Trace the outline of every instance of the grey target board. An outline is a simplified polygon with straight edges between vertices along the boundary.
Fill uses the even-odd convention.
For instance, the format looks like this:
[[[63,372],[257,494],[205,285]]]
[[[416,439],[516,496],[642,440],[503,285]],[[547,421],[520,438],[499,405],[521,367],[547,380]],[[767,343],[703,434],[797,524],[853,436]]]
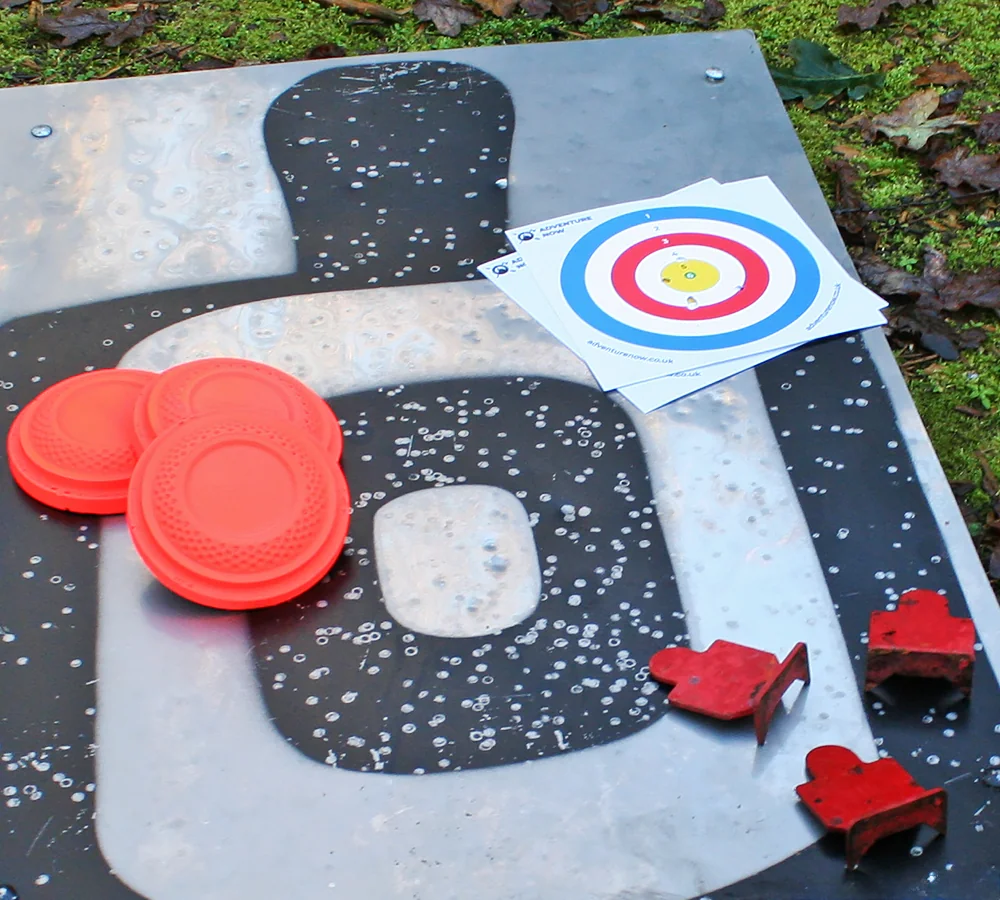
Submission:
[[[597,387],[580,361],[475,272],[505,250],[503,228],[610,203],[656,196],[706,177],[727,181],[768,174],[834,254],[850,263],[751,33],[736,32],[344,59],[0,92],[3,204],[0,252],[0,413],[6,433],[19,410],[49,384],[94,367],[163,368],[203,356],[244,356],[285,369],[324,395],[342,422],[353,505],[349,545],[328,578],[297,601],[252,613],[219,613],[185,602],[154,582],[134,551],[123,519],[74,516],[41,507],[0,476],[0,898],[96,898],[555,900],[996,898],[997,892],[1000,612],[888,346],[878,331],[815,342],[647,415]],[[866,761],[893,756],[924,786],[949,790],[948,835],[928,842],[910,833],[883,841],[849,874],[840,838],[827,836],[796,799],[807,751],[821,744],[846,745]],[[762,748],[747,730],[672,710],[646,664],[664,646],[703,648],[719,637],[783,655],[805,640],[812,660],[812,684],[788,695]],[[978,655],[971,698],[953,705],[934,683],[881,698],[862,692],[869,617],[912,587],[945,592],[953,613],[975,619]],[[450,577],[481,580],[485,570],[504,601],[500,630],[451,624],[408,595],[429,596]]]

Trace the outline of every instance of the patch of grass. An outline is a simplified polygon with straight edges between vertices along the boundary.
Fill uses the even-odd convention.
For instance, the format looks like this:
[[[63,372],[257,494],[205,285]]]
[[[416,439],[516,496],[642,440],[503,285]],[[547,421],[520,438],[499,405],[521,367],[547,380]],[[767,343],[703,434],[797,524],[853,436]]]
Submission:
[[[976,451],[982,451],[995,469],[1000,465],[1000,335],[994,322],[979,323],[990,332],[980,350],[964,353],[962,359],[952,362],[939,362],[923,370],[918,377],[909,379],[909,387],[946,474],[951,481],[968,481],[978,485],[982,476]],[[973,506],[982,512],[990,503],[985,493],[978,487],[968,498]],[[982,412],[981,418],[959,411],[961,406]]]
[[[792,104],[785,108],[787,112],[808,159],[828,201],[833,203],[834,179],[824,162],[834,154],[834,147],[843,141],[844,136],[840,131],[833,129],[823,116],[807,110],[799,104]]]
[[[961,218],[962,226],[947,245],[949,256],[954,267],[959,271],[973,271],[987,267],[1000,267],[1000,221],[995,216],[993,211],[989,211],[985,214],[969,213]]]
[[[204,0],[177,0],[169,6],[169,21],[157,30],[158,39],[177,43],[183,47],[192,47],[197,55],[215,56],[221,59],[260,62],[279,62],[301,58],[318,45],[331,43],[350,48],[352,52],[361,54],[375,52],[384,42],[377,29],[350,27],[351,18],[336,10],[329,10],[314,2],[278,0],[210,0],[210,9],[206,10]],[[398,5],[390,0],[385,5]]]

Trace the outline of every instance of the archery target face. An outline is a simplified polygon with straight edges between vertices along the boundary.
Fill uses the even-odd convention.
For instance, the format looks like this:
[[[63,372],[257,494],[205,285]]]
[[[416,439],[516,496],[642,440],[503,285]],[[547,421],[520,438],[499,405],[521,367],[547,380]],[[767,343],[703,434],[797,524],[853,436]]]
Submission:
[[[803,316],[815,300],[820,286],[819,268],[809,250],[785,230],[746,214],[703,207],[678,207],[636,211],[618,216],[593,228],[574,244],[562,265],[561,282],[568,305],[583,321],[609,337],[643,347],[688,351],[724,349],[770,338]]]
[[[768,284],[768,272],[759,255],[734,242],[720,242],[707,235],[691,233],[647,238],[621,253],[612,265],[612,283],[619,295],[632,309],[687,324],[697,321],[717,320],[731,314],[737,305],[745,309],[758,302]],[[727,244],[739,249],[734,252]]]

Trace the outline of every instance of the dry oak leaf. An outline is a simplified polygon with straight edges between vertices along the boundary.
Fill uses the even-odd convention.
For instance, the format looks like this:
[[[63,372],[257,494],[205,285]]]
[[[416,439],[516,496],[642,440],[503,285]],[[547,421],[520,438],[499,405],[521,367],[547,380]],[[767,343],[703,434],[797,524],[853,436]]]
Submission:
[[[66,48],[90,37],[100,35],[109,35],[120,27],[121,23],[111,21],[107,9],[67,9],[57,16],[41,15],[37,21],[37,27],[42,31],[61,38],[58,47]]]
[[[825,162],[826,167],[836,176],[834,217],[838,226],[845,235],[853,238],[855,243],[860,242],[866,243],[873,242],[875,236],[869,233],[868,227],[876,217],[869,207],[863,200],[857,187],[860,176],[853,164],[847,159],[828,158]]]
[[[330,43],[324,43],[313,47],[306,55],[306,59],[317,59],[342,58],[348,55],[346,50],[338,44]]]
[[[859,276],[864,284],[885,298],[903,298],[914,301],[923,306],[933,306],[936,299],[936,292],[923,276],[915,275],[890,265],[872,250],[866,249],[852,253],[853,261]]]
[[[972,82],[972,77],[958,64],[954,62],[943,63],[937,62],[929,65],[919,67],[914,70],[918,77],[913,82],[914,86],[935,85],[951,87]]]
[[[968,305],[996,310],[1000,308],[1000,270],[993,268],[985,268],[971,273],[955,274],[948,267],[946,255],[936,248],[926,247],[924,253],[923,280],[936,291],[937,297],[932,303],[925,300],[925,304],[937,310],[956,311]]]
[[[62,38],[56,46],[66,48],[90,37],[104,35],[106,46],[115,47],[127,40],[141,36],[156,24],[156,11],[151,7],[140,5],[135,13],[127,22],[111,21],[108,10],[103,8],[87,9],[64,7],[58,16],[41,15],[37,21],[37,26],[41,31]]]
[[[948,90],[940,96],[940,102],[935,117],[939,117],[952,114],[956,111],[965,95],[966,88],[962,87],[958,87]]]
[[[609,7],[609,0],[553,0],[553,6],[556,12],[567,22],[585,22],[594,15],[606,12]]]
[[[32,1],[30,0],[0,0],[0,9],[8,9],[26,5]],[[41,3],[47,4],[49,3],[56,2],[56,0],[41,0]]]
[[[960,146],[947,151],[939,156],[933,164],[938,180],[950,188],[953,193],[960,195],[965,193],[1000,189],[1000,154],[972,154],[968,147]]]
[[[520,0],[520,7],[529,17],[536,18],[542,18],[546,16],[550,13],[552,5],[551,0]]]
[[[948,268],[945,255],[937,249],[929,247],[925,249],[923,274],[916,275],[891,266],[870,249],[851,252],[859,276],[865,284],[885,298],[897,301],[888,312],[889,326],[895,332],[916,335],[923,346],[945,359],[959,359],[959,351],[979,347],[987,333],[978,329],[956,330],[941,314],[944,310],[953,311],[968,305],[994,309],[1000,308],[1000,270],[988,269],[973,273],[955,275]]]
[[[1000,311],[1000,268],[986,268],[975,272],[957,275],[946,285],[939,290],[942,307],[947,310],[956,310],[968,305]]]
[[[1000,143],[1000,112],[992,112],[981,117],[979,124],[976,129],[976,135],[977,141],[981,144]]]
[[[477,12],[455,0],[418,0],[413,6],[413,12],[419,21],[432,21],[439,33],[451,37],[458,36],[463,26],[477,23],[481,17]]]
[[[876,115],[870,121],[870,128],[885,135],[897,146],[917,151],[922,150],[930,138],[937,134],[950,133],[965,125],[975,124],[961,116],[953,115],[930,118],[938,108],[941,99],[936,90],[929,88],[904,99],[891,113]],[[867,124],[859,119],[857,123],[863,131],[868,131]]]
[[[664,6],[661,0],[655,2],[640,2],[626,10],[626,15],[638,17],[643,16],[655,16],[664,21],[678,24],[699,26],[705,28],[712,27],[724,18],[726,12],[726,8],[722,0],[704,0],[703,7],[689,6],[684,7],[670,6]]]
[[[518,5],[518,0],[474,0],[478,5],[500,18],[505,18],[509,16]]]
[[[105,45],[109,47],[116,47],[128,40],[141,37],[148,31],[155,27],[157,20],[157,14],[154,7],[140,5],[135,13],[129,20],[107,36],[104,41]]]
[[[923,278],[935,291],[939,291],[943,288],[952,280],[953,276],[947,263],[947,257],[943,252],[936,248],[929,246],[924,249],[924,259]]]
[[[875,27],[881,19],[887,18],[891,7],[895,6],[903,9],[911,7],[921,0],[870,0],[866,7],[857,7],[846,4],[840,6],[837,13],[838,27],[855,26],[861,30],[869,30]]]

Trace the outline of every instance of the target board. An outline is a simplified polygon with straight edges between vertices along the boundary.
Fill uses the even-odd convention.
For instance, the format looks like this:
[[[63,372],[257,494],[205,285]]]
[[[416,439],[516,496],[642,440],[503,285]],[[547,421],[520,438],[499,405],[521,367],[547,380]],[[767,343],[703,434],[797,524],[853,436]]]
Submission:
[[[6,302],[0,359],[7,423],[47,385],[92,367],[167,368],[184,360],[224,355],[266,362],[298,377],[329,400],[344,430],[343,468],[354,499],[348,547],[326,580],[294,602],[244,614],[200,610],[156,584],[134,552],[122,522],[61,514],[29,501],[7,477],[0,482],[5,551],[0,561],[0,734],[3,898],[270,898],[294,885],[297,897],[609,898],[613,897],[840,898],[987,897],[995,877],[993,760],[999,734],[995,604],[881,339],[853,334],[805,346],[649,416],[599,388],[580,360],[481,278],[475,268],[502,253],[504,227],[605,200],[661,192],[710,174],[730,180],[769,172],[815,221],[823,204],[750,38],[733,34],[377,58],[0,93],[8,123],[0,154],[21,159],[7,226],[18,261]],[[652,225],[626,222],[586,238],[568,275],[582,315],[595,277],[615,282],[633,327],[670,340],[732,340],[741,328],[773,329],[783,272],[806,285],[810,272],[793,244],[744,217],[724,223],[692,209]],[[843,846],[818,831],[794,798],[809,748],[831,742],[900,760],[925,787],[948,784],[950,833],[926,845],[914,834],[882,842],[855,875],[844,875]],[[804,639],[814,657],[813,683],[777,715],[763,749],[748,732],[672,711],[645,664],[664,645],[703,647],[719,636],[782,654]],[[974,616],[981,644],[971,699],[953,706],[942,688],[895,689],[888,702],[861,693],[868,617],[911,586],[946,592],[953,614]],[[757,161],[740,152],[712,173],[645,121],[671,120],[715,97],[703,137],[724,148],[718,128],[782,152]],[[606,133],[635,134],[636,167],[605,177]],[[546,189],[575,132],[587,135],[574,159],[588,177]],[[616,91],[580,103],[572,92],[600,59]],[[703,81],[705,55],[723,51],[730,73],[722,85]],[[54,209],[45,190],[57,170],[71,202]],[[43,117],[54,129],[50,144],[30,135]],[[164,119],[147,128],[141,110],[157,107]],[[50,228],[24,229],[37,211]],[[760,91],[751,115],[744,91]]]

